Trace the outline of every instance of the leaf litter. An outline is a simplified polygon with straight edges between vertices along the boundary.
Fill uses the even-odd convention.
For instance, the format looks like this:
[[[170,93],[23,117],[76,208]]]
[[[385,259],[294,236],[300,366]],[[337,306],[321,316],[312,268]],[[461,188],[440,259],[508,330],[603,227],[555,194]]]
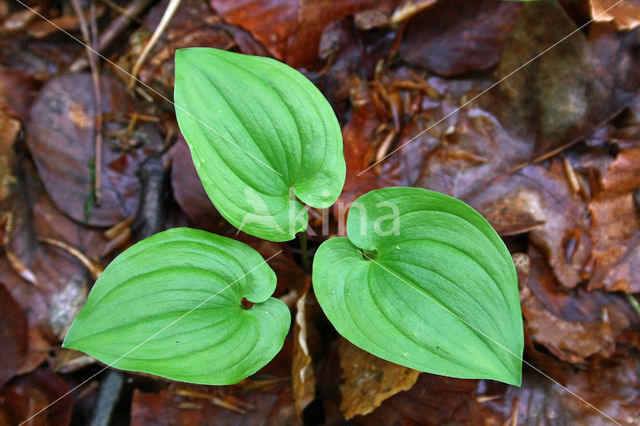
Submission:
[[[487,218],[527,269],[520,288],[525,327],[525,360],[555,379],[557,384],[526,367],[521,389],[485,380],[459,380],[410,371],[360,353],[341,339],[320,311],[305,274],[298,243],[267,243],[238,232],[219,215],[203,191],[169,105],[141,85],[127,93],[128,77],[103,60],[100,69],[102,111],[94,111],[92,76],[80,69],[87,64],[85,49],[16,3],[0,0],[0,211],[2,218],[0,265],[0,334],[3,362],[0,371],[0,424],[19,423],[98,371],[98,364],[60,348],[60,340],[98,273],[114,256],[148,231],[190,225],[247,242],[266,257],[284,249],[271,263],[279,278],[276,294],[288,304],[297,321],[282,353],[260,372],[237,385],[215,388],[171,382],[130,372],[109,418],[119,424],[341,424],[346,417],[356,424],[609,424],[607,419],[571,395],[561,384],[622,424],[640,423],[638,364],[640,318],[635,297],[640,291],[640,118],[638,58],[640,3],[629,0],[607,11],[616,2],[605,0],[512,3],[494,0],[309,2],[302,0],[267,0],[252,2],[184,0],[139,71],[140,79],[164,95],[173,92],[173,54],[179,47],[206,46],[274,57],[302,70],[321,90],[335,110],[342,127],[348,178],[338,204],[329,211],[311,211],[310,254],[331,234],[337,235],[350,202],[372,189],[393,186],[416,186],[451,194],[469,203]],[[169,2],[132,0],[104,3],[94,25],[100,38],[126,7],[137,12],[115,28],[99,52],[129,70],[157,25]],[[63,425],[94,420],[104,373],[33,420],[38,424]],[[91,198],[96,113],[103,120],[102,202],[97,206]],[[78,15],[60,3],[33,2],[34,9],[79,37]],[[159,157],[169,183],[159,187],[143,185],[139,167],[151,154]],[[129,229],[136,216],[144,216],[146,230],[141,234]]]

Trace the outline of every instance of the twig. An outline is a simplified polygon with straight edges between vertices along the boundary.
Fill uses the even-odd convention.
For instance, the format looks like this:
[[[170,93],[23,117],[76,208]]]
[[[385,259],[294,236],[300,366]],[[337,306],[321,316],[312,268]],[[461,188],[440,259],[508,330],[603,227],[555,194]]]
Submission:
[[[43,237],[38,239],[38,241],[44,243],[54,246],[61,249],[65,251],[74,257],[83,264],[83,265],[89,272],[93,280],[96,281],[103,271],[103,267],[98,263],[90,259],[76,248],[71,246],[64,242],[51,238]]]
[[[133,67],[131,73],[131,77],[127,88],[132,91],[135,86],[137,76],[148,55],[155,45],[159,38],[165,30],[172,18],[181,2],[181,0],[170,0],[166,10],[165,11],[160,22],[156,28],[150,39],[147,43]]]
[[[91,415],[90,421],[88,422],[90,426],[107,426],[111,423],[114,411],[123,389],[124,385],[124,376],[122,372],[111,370],[106,373],[104,378],[100,384],[97,400]]]
[[[110,22],[101,34],[99,38],[97,51],[101,52],[107,49],[133,21],[139,22],[137,17],[145,10],[147,9],[153,0],[134,0],[124,9],[107,0],[99,0],[112,8],[116,7],[117,12],[121,14]],[[73,62],[69,69],[72,72],[77,72],[87,67],[89,64],[86,57],[80,57]]]
[[[79,0],[72,0],[72,5],[78,17],[81,31],[87,47],[87,53],[91,70],[94,93],[94,128],[93,126],[95,149],[94,147],[95,167],[95,176],[92,183],[92,190],[94,194],[94,205],[99,206],[101,202],[101,187],[100,189],[101,177],[102,149],[102,103],[100,79],[97,57],[94,52],[96,47],[88,47],[97,45],[91,36],[90,31],[82,10]],[[92,17],[95,18],[95,8],[92,11]],[[97,34],[97,29],[93,32]]]

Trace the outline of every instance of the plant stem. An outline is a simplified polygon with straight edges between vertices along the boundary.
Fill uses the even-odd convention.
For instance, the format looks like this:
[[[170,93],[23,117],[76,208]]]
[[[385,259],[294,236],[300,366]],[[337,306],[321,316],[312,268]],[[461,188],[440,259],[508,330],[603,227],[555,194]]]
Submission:
[[[302,231],[299,235],[301,252],[302,264],[303,269],[305,273],[310,273],[309,266],[308,254],[307,239],[306,230]]]

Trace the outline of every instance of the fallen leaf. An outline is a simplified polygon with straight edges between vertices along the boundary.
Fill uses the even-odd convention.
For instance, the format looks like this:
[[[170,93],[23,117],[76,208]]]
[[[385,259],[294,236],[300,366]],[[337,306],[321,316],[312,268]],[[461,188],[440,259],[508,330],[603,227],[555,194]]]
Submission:
[[[540,250],[533,246],[529,247],[529,257],[531,264],[530,274],[526,286],[521,289],[522,308],[527,330],[534,341],[544,346],[559,359],[572,363],[580,363],[591,357],[608,358],[616,348],[616,340],[619,335],[630,327],[636,316],[628,307],[624,300],[617,295],[604,293],[600,291],[588,292],[581,288],[576,288],[569,293],[560,286]]]
[[[135,214],[138,201],[139,181],[135,174],[137,164],[146,157],[145,153],[158,148],[161,142],[160,136],[154,126],[146,122],[130,133],[126,128],[126,123],[136,111],[135,106],[122,85],[104,75],[102,77],[103,114],[114,114],[125,118],[125,123],[105,122],[103,142],[101,184],[101,202],[99,206],[94,205],[92,195],[92,176],[95,172],[95,167],[92,163],[94,156],[94,115],[93,88],[90,74],[70,74],[50,80],[43,88],[32,108],[27,142],[46,189],[56,206],[78,222],[96,226],[111,226]],[[126,146],[133,142],[135,147]]]
[[[604,288],[610,291],[624,291],[630,293],[640,292],[640,277],[637,272],[640,268],[640,211],[634,200],[634,194],[640,186],[640,147],[621,151],[608,169],[601,182],[601,190],[596,198],[592,200],[589,206],[592,219],[591,224],[591,231],[594,243],[593,253],[594,267],[593,277],[589,285],[589,289]]]
[[[181,134],[171,151],[170,156],[172,165],[171,170],[171,184],[175,200],[182,209],[196,226],[200,228],[210,230],[219,229],[224,226],[224,220],[215,208],[206,193],[194,166],[189,148]]]
[[[244,1],[210,0],[211,5],[227,23],[241,27],[250,32],[257,40],[263,44],[274,57],[296,68],[314,68],[317,64],[318,47],[323,30],[331,22],[352,14],[369,9],[375,9],[390,13],[398,2],[394,0],[377,1],[369,0],[349,0],[338,2],[327,1],[281,0]]]
[[[567,288],[572,288],[583,281],[583,270],[591,254],[591,236],[587,223],[588,214],[586,205],[579,195],[574,192],[568,182],[563,162],[555,159],[548,167],[540,165],[530,166],[491,185],[486,190],[464,199],[472,206],[482,213],[502,235],[530,232],[531,241],[543,250],[559,281]]]
[[[522,5],[516,2],[507,2],[496,0],[485,0],[470,2],[466,0],[439,1],[433,6],[411,18],[403,33],[403,39],[400,55],[403,59],[410,63],[446,77],[458,76],[472,71],[485,70],[499,62],[502,45],[515,22],[521,9]]]
[[[180,383],[172,383],[167,389],[157,393],[144,393],[139,390],[134,390],[131,412],[131,426],[156,425],[160,426],[202,424],[207,424],[215,419],[215,425],[252,425],[257,424],[284,425],[298,425],[295,415],[290,387],[286,387],[279,392],[266,392],[255,390],[244,390],[239,387],[212,387],[192,385]]]
[[[478,401],[474,398],[478,381],[457,379],[423,373],[419,377],[414,386],[408,391],[399,393],[385,401],[381,406],[367,416],[359,416],[354,419],[355,424],[368,425],[392,424],[413,425],[439,425],[443,424],[484,426],[483,418]]]
[[[0,69],[0,110],[11,117],[18,119],[23,123],[28,122],[29,109],[41,84],[40,82],[27,72],[18,69],[6,68]]]
[[[595,22],[613,22],[619,30],[631,30],[637,27],[640,23],[640,1],[636,0],[627,0],[620,2],[616,0],[590,0],[591,14]]]
[[[292,383],[293,395],[296,412],[299,418],[302,418],[302,412],[315,398],[315,386],[316,382],[309,345],[308,332],[309,327],[306,310],[307,299],[308,293],[306,292],[297,300],[296,305],[297,311],[295,316],[293,346]]]
[[[496,79],[503,82],[491,91],[491,95],[480,98],[479,102],[495,114],[513,136],[529,142],[533,146],[523,161],[543,155],[576,142],[592,130],[615,115],[631,102],[632,95],[625,90],[627,84],[636,78],[633,54],[628,43],[637,39],[637,34],[630,34],[625,38],[609,32],[594,32],[588,41],[580,30],[575,33],[576,25],[557,2],[527,2],[523,7],[522,11],[503,48],[503,54],[496,70]]]
[[[0,284],[0,348],[2,348],[2,363],[0,363],[0,388],[12,377],[14,376],[23,362],[23,358],[27,355],[27,321],[20,307],[11,296],[11,294],[5,289],[4,285]]]
[[[344,414],[345,418],[350,419],[358,415],[365,415],[371,412],[381,405],[383,401],[400,392],[410,389],[418,378],[420,372],[380,359],[362,350],[341,338],[339,349],[343,383],[340,387],[342,399],[340,409]]]
[[[67,384],[57,375],[46,369],[39,369],[30,374],[16,378],[7,384],[0,392],[0,418],[9,419],[9,424],[20,424],[56,400],[56,403],[37,416],[28,423],[37,426],[65,426],[70,425],[74,402],[73,398],[60,398],[70,390]]]
[[[567,381],[561,384],[552,381],[533,371],[524,371],[522,387],[518,388],[492,384],[478,391],[487,394],[487,401],[483,403],[484,418],[493,418],[492,424],[521,424],[526,425],[549,424],[568,424],[580,426],[606,426],[613,422],[593,408],[593,406],[622,425],[638,424],[640,420],[640,394],[638,390],[638,360],[623,349],[616,352],[613,358],[598,362],[588,369],[569,370]],[[580,399],[587,401],[591,406]]]

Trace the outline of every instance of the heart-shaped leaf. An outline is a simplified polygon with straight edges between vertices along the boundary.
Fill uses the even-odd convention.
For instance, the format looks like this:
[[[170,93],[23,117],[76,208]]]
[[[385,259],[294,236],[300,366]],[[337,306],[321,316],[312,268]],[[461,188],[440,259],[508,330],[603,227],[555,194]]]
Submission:
[[[82,351],[116,368],[145,372],[187,382],[222,385],[235,383],[252,374],[271,360],[281,348],[290,325],[290,312],[282,301],[270,297],[276,286],[276,275],[256,250],[243,243],[203,231],[184,228],[177,228],[159,233],[132,246],[114,260],[95,283],[83,308],[73,323],[62,346]],[[256,303],[251,309],[243,309],[242,298]]]
[[[189,145],[198,174],[209,197],[220,213],[234,226],[252,235],[274,241],[290,240],[307,226],[308,218],[304,203],[317,208],[325,208],[333,204],[339,195],[345,181],[345,164],[342,152],[341,130],[331,107],[316,87],[296,70],[273,59],[239,54],[210,48],[189,48],[176,51],[176,73],[175,94],[176,114],[180,128]]]
[[[348,238],[333,238],[323,243],[318,250],[313,264],[313,281],[315,293],[322,308],[339,333],[359,347],[383,359],[422,371],[460,378],[487,378],[517,385],[521,382],[521,360],[523,348],[523,330],[516,273],[509,253],[497,234],[480,214],[464,203],[448,196],[419,188],[388,188],[370,192],[359,198],[351,207],[347,223]]]

